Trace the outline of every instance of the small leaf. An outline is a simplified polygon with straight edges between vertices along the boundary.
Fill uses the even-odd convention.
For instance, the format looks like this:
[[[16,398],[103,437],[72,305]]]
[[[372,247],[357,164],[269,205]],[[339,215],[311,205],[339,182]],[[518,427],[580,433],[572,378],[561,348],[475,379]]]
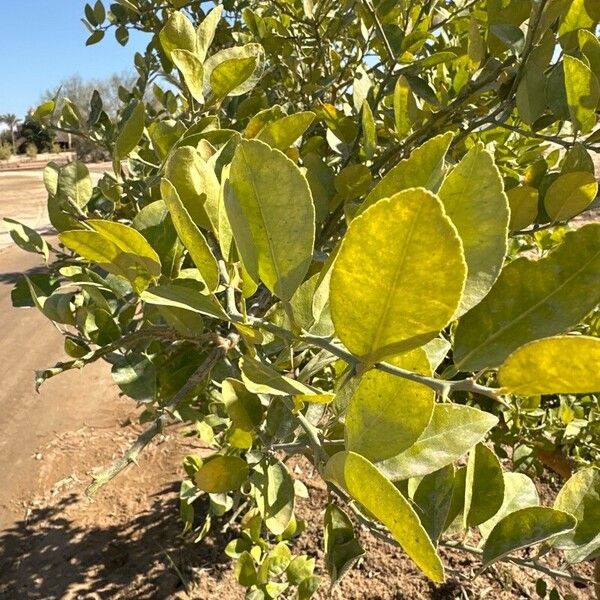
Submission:
[[[346,415],[345,430],[346,448],[361,455],[374,462],[395,456],[412,445],[424,431],[430,420],[433,410],[435,392],[425,386],[372,368],[363,375],[351,399]],[[426,354],[419,348],[393,359],[391,364],[408,370],[430,376],[431,372]]]
[[[324,471],[324,478],[339,485],[353,498],[387,527],[392,536],[426,576],[435,582],[444,582],[444,569],[434,547],[413,508],[395,486],[388,480],[366,459],[352,452],[338,452],[328,462]]]
[[[249,471],[246,462],[239,458],[234,456],[228,456],[216,455],[216,456],[206,459],[201,467],[194,475],[193,479],[196,486],[202,490],[211,493],[222,493],[230,491],[238,490],[247,479]]]
[[[138,144],[143,135],[145,122],[145,107],[143,102],[139,102],[135,107],[127,120],[123,125],[116,141],[115,154],[118,161],[128,155]]]
[[[486,568],[494,562],[521,548],[528,547],[574,529],[577,521],[571,514],[545,507],[536,506],[521,509],[511,513],[498,522],[490,533],[483,548],[482,569]]]
[[[333,268],[330,287],[331,313],[336,333],[349,350],[370,364],[387,357],[397,355],[424,344],[435,337],[448,323],[457,309],[462,293],[466,271],[461,244],[454,227],[446,215],[438,198],[424,189],[410,189],[376,203],[352,222],[344,238]]]
[[[312,259],[315,230],[315,215],[310,189],[306,180],[296,165],[282,153],[257,140],[242,140],[237,146],[224,191],[225,207],[237,247],[244,267],[254,281],[263,281],[269,290],[283,300],[289,300],[304,279]]]
[[[240,368],[243,380],[248,390],[253,393],[260,394],[269,394],[281,396],[310,395],[314,395],[314,391],[310,388],[300,382],[285,376],[281,375],[271,367],[247,356],[240,360]]]
[[[393,100],[396,132],[400,138],[404,138],[410,131],[417,118],[418,114],[417,104],[407,79],[404,75],[400,75],[397,80],[395,87]]]
[[[12,239],[21,249],[30,252],[42,254],[47,262],[50,255],[48,245],[38,232],[31,228],[13,219],[5,218],[4,221]]]
[[[494,415],[470,407],[451,404],[436,404],[429,424],[415,444],[395,457],[377,463],[377,467],[385,476],[394,481],[399,481],[414,477],[424,476],[452,463],[468,452],[469,449],[482,440],[489,430],[497,424],[498,420]]]
[[[248,391],[242,382],[234,379],[225,379],[222,383],[222,400],[225,405],[227,412],[233,423],[236,427],[245,431],[252,431],[262,422],[263,414],[263,408],[260,400],[258,396]]]
[[[568,220],[582,212],[591,204],[598,192],[598,184],[593,173],[580,171],[567,173],[559,176],[548,189],[544,198],[544,206],[549,217],[555,222]]]
[[[257,506],[268,530],[275,535],[281,535],[287,528],[293,517],[295,501],[295,493],[293,480],[284,464],[280,460],[270,459],[266,462],[258,463],[252,475],[252,482],[255,487],[254,493]]]
[[[600,338],[584,336],[557,336],[531,342],[519,348],[510,355],[499,369],[498,376],[503,392],[526,396],[542,394],[572,394],[600,392]]]

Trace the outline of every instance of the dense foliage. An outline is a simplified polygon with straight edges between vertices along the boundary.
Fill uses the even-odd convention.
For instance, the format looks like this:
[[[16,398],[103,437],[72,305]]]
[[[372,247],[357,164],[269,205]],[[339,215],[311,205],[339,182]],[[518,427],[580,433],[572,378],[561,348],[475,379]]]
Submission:
[[[201,541],[218,517],[236,519],[241,535],[226,548],[248,598],[310,597],[319,585],[314,559],[291,553],[304,524],[294,513],[296,499],[309,493],[286,466],[289,457],[299,453],[312,463],[330,490],[324,517],[326,568],[335,584],[363,554],[355,523],[400,546],[433,582],[445,581],[439,545],[481,554],[482,568],[506,559],[560,577],[569,576],[569,566],[600,554],[599,373],[600,224],[576,217],[590,207],[598,190],[591,153],[599,150],[600,5],[594,0],[251,0],[214,3],[182,0],[121,0],[105,8],[101,1],[84,9],[92,45],[111,32],[125,45],[133,28],[151,34],[147,51],[134,57],[138,78],[131,90],[119,89],[123,105],[115,119],[105,112],[101,95],[94,92],[85,118],[69,101],[42,103],[35,117],[51,128],[68,131],[111,153],[114,168],[94,185],[84,163],[46,167],[49,215],[60,236],[51,244],[15,221],[10,223],[16,243],[43,256],[48,268],[20,281],[12,295],[17,306],[36,305],[63,333],[70,360],[38,373],[38,382],[102,358],[110,363],[115,384],[142,407],[140,419],[149,426],[123,458],[94,478],[91,494],[124,469],[161,430],[175,422],[214,450],[210,457],[188,456],[180,502],[185,534]],[[544,463],[568,478],[552,506],[541,506],[532,478]],[[536,558],[520,558],[515,551],[541,543]],[[558,551],[562,567],[551,569],[543,558]],[[200,522],[194,507],[209,501],[209,515]]]

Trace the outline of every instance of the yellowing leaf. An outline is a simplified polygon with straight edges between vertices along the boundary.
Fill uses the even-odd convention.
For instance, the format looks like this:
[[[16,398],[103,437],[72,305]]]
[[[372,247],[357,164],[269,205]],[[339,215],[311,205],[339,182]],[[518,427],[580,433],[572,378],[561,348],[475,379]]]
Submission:
[[[505,267],[497,282],[483,301],[460,319],[455,335],[454,359],[457,367],[464,371],[477,371],[484,368],[498,367],[515,349],[533,340],[562,333],[577,324],[600,301],[600,223],[593,223],[566,234],[562,243],[544,258],[534,261],[522,256]]]
[[[505,393],[529,396],[541,394],[570,394],[600,392],[600,338],[584,336],[557,336],[531,342],[519,348],[509,356],[501,367],[498,374],[500,383]]]
[[[217,86],[216,95],[237,96],[242,95],[252,90],[262,75],[263,69],[264,51],[261,45],[256,43],[250,43],[243,46],[227,48],[216,52],[207,58],[204,64],[204,94],[205,98],[213,89],[212,84]],[[212,74],[221,64],[222,65],[213,81]],[[232,83],[237,82],[235,87],[231,88]]]
[[[182,74],[185,82],[190,92],[194,99],[201,103],[204,103],[203,84],[203,66],[198,57],[193,54],[189,51],[184,49],[174,49],[171,54],[171,58],[176,66]]]
[[[538,209],[539,195],[537,189],[526,185],[521,185],[507,191],[507,195],[510,209],[510,220],[509,229],[512,231],[518,231],[526,228],[534,222],[538,214]]]
[[[295,164],[279,151],[258,140],[242,140],[237,146],[224,191],[224,201],[227,214],[243,266],[254,281],[262,281],[271,292],[283,300],[289,300],[304,279],[312,259],[315,230],[315,214],[310,190],[306,179]]]
[[[566,173],[557,178],[547,190],[544,200],[544,204],[547,214],[554,222],[563,221],[575,216],[585,210],[594,199],[598,191],[598,184],[593,173],[581,171]]]
[[[170,214],[175,228],[179,237],[188,251],[209,291],[214,291],[219,283],[219,274],[217,262],[204,236],[194,222],[180,198],[174,185],[167,179],[163,178],[161,182],[161,194]]]
[[[372,514],[388,528],[392,536],[426,576],[436,582],[442,582],[444,578],[443,566],[435,549],[413,508],[396,487],[388,480],[365,458],[352,452],[341,452],[334,455],[325,466],[324,477],[340,486],[355,500]]]
[[[575,127],[584,133],[591,131],[596,123],[596,111],[600,98],[600,85],[596,76],[585,63],[574,57],[566,55],[564,61],[565,84],[570,115]]]
[[[140,295],[142,301],[152,305],[168,307],[185,310],[195,313],[209,316],[221,320],[227,320],[227,315],[214,296],[206,296],[200,293],[196,290],[179,285],[171,284],[173,285],[162,285],[150,288]]]
[[[270,366],[247,356],[240,360],[240,367],[242,378],[248,391],[258,394],[267,394],[283,396],[290,396],[301,395],[299,396],[312,395],[315,393],[311,388],[298,381],[280,374]]]
[[[209,12],[197,29],[197,55],[202,62],[206,57],[207,52],[211,45],[219,22],[221,18],[223,10],[223,5],[217,5]]]
[[[310,126],[314,120],[316,114],[306,111],[283,117],[267,124],[260,131],[256,138],[268,144],[272,147],[284,151],[296,141]]]
[[[544,541],[557,535],[572,530],[578,522],[571,514],[545,507],[535,506],[521,509],[511,513],[498,522],[490,533],[484,546],[482,559],[484,568],[514,551]]]
[[[189,18],[182,11],[174,11],[159,34],[160,43],[163,49],[170,59],[171,53],[174,49],[183,49],[195,54],[197,47],[196,32]]]
[[[423,187],[434,192],[438,190],[444,176],[445,157],[452,139],[452,133],[447,133],[435,137],[413,151],[409,158],[401,161],[385,175],[385,176],[370,192],[361,208],[361,212],[380,199],[390,197],[399,192],[408,188]]]
[[[255,466],[252,476],[252,482],[255,488],[254,495],[258,509],[268,529],[275,535],[282,535],[292,520],[294,515],[295,496],[294,483],[289,471],[281,461],[271,458],[267,461],[262,462]]]
[[[145,122],[145,107],[143,102],[139,102],[135,107],[127,120],[124,124],[117,138],[115,148],[115,155],[118,161],[128,155],[138,144],[143,134]]]
[[[409,189],[390,198],[379,201],[352,222],[346,234],[334,264],[330,286],[331,316],[338,336],[350,351],[370,363],[402,353],[425,344],[447,325],[458,307],[463,289],[466,271],[461,243],[454,227],[446,215],[438,198],[424,189]]]
[[[372,368],[363,375],[349,403],[345,422],[346,448],[361,455],[374,462],[395,456],[412,445],[424,431],[430,420],[434,403],[434,392],[425,386]],[[418,348],[391,360],[393,365],[429,376],[431,371],[426,353],[423,349]]]
[[[463,295],[456,316],[460,316],[476,305],[485,297],[500,274],[507,248],[509,209],[500,174],[494,162],[493,156],[480,145],[473,147],[445,179],[439,191],[439,197],[447,214],[455,226],[462,241],[468,271]]]
[[[256,68],[256,59],[253,57],[235,58],[225,60],[217,65],[212,71],[210,75],[210,84],[214,94],[220,99],[228,95],[245,82],[252,74]]]
[[[226,456],[218,455],[213,458],[207,459],[193,477],[195,485],[202,490],[211,493],[223,493],[239,489],[248,477],[249,470],[246,462],[239,458],[234,456]]]
[[[404,75],[400,75],[397,80],[393,96],[396,132],[401,138],[405,137],[410,131],[417,118],[418,111],[416,101],[407,79]]]
[[[470,448],[481,441],[487,433],[498,421],[496,417],[488,413],[466,406],[451,404],[436,404],[429,424],[418,440],[409,448],[395,457],[377,463],[377,467],[385,476],[394,481],[404,480],[413,477],[420,477],[433,472],[455,461],[468,452]]]

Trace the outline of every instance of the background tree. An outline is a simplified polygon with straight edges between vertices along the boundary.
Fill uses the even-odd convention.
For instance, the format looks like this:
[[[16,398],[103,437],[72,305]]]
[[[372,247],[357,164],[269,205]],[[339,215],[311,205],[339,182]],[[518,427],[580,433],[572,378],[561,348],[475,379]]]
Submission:
[[[0,115],[0,123],[4,123],[8,126],[11,138],[12,144],[13,154],[17,154],[16,139],[16,128],[20,120],[16,115],[11,113]]]

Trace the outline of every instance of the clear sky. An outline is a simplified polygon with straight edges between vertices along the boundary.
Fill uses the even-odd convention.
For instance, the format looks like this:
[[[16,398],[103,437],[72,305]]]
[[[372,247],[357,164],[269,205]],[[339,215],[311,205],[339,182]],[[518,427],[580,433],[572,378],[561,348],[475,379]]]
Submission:
[[[43,92],[58,85],[60,81],[74,74],[79,74],[85,79],[97,79],[116,73],[133,70],[132,59],[135,52],[144,49],[148,42],[148,35],[132,33],[129,43],[124,48],[117,43],[111,29],[100,43],[86,48],[85,41],[89,34],[81,21],[85,0],[0,0],[0,114],[14,113],[21,119],[29,108],[37,106]]]

